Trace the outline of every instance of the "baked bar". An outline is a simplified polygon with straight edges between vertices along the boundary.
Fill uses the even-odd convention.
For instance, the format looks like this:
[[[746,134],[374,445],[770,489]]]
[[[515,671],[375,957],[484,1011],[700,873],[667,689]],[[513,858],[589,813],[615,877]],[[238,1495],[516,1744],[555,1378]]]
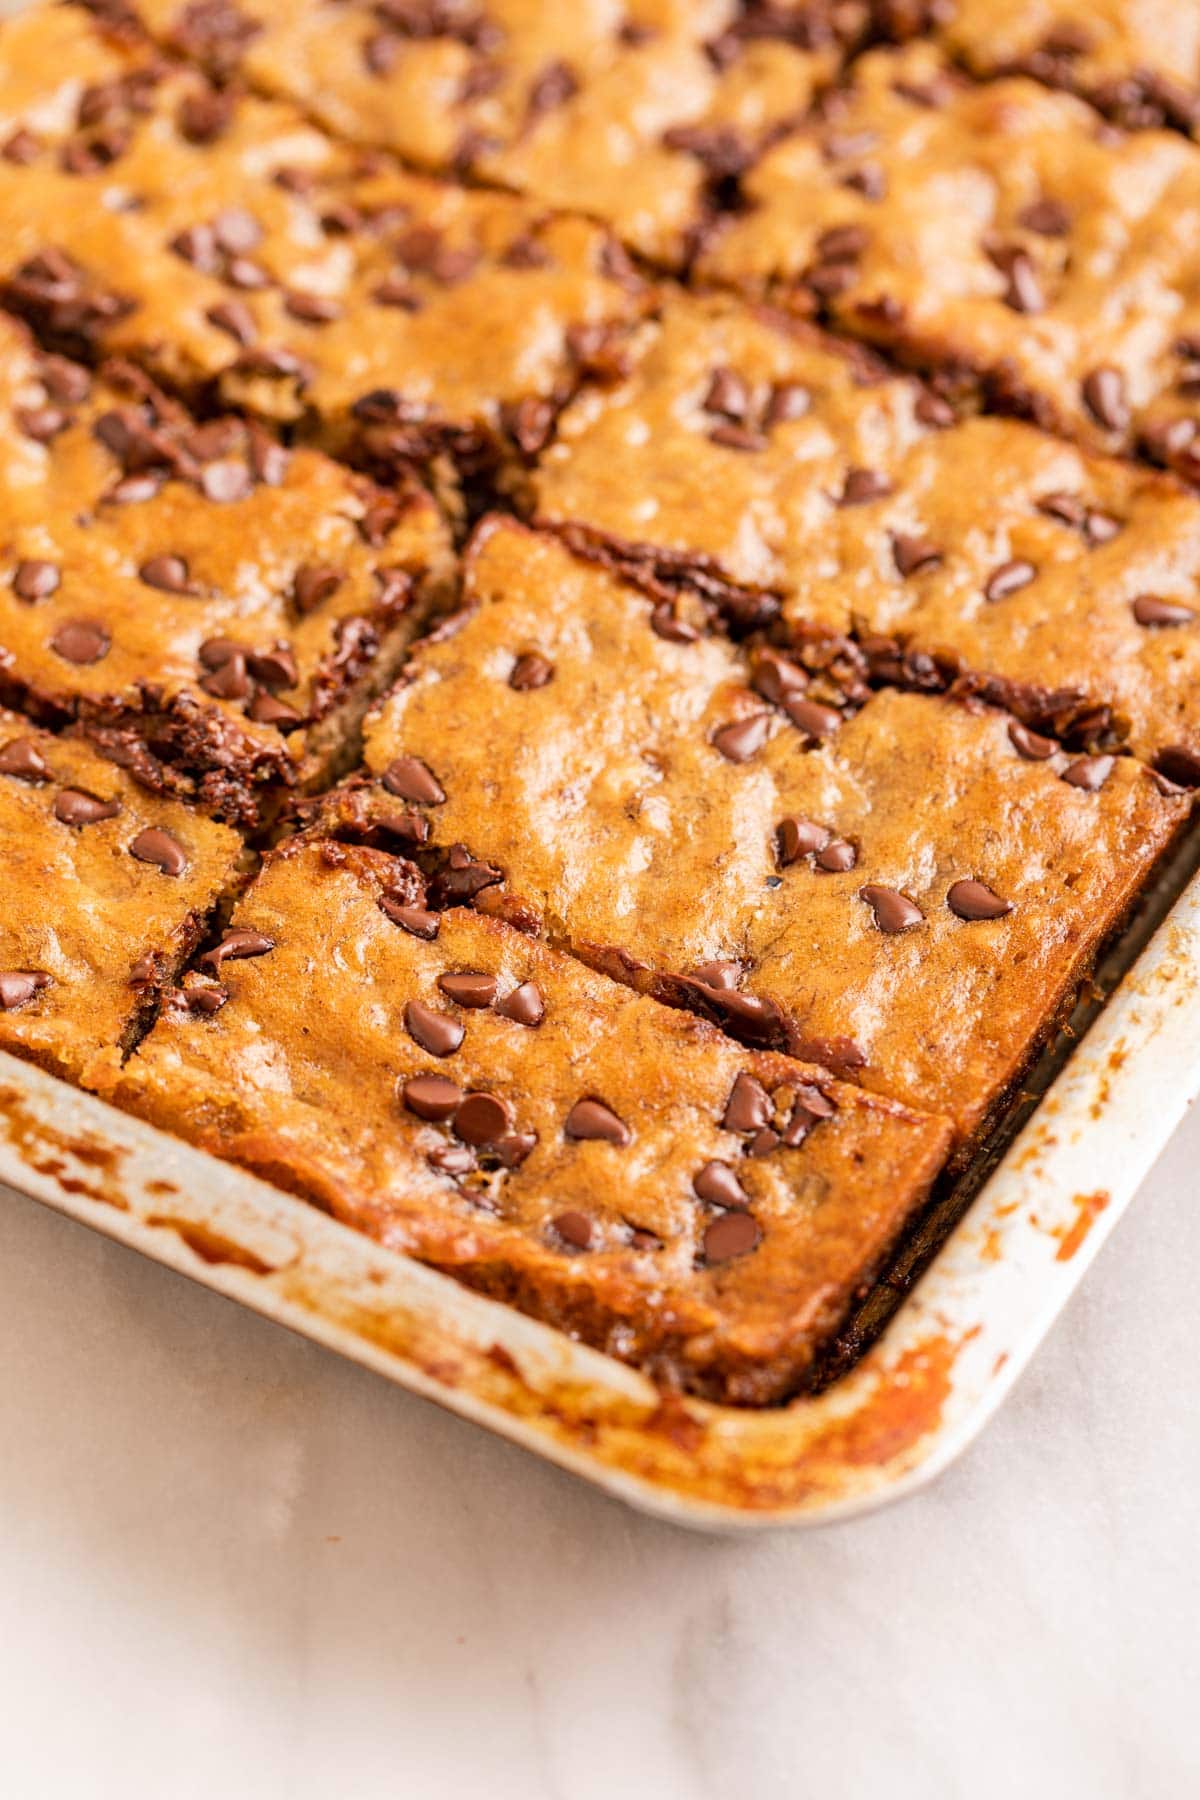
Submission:
[[[96,1056],[118,1059],[153,1016],[160,992],[195,946],[208,918],[237,877],[244,847],[236,833],[172,801],[150,795],[83,741],[44,733],[13,714],[0,712],[0,835],[4,841],[5,879],[0,914],[0,1046],[78,1082]]]
[[[746,207],[715,231],[698,267],[706,278],[825,309],[837,322],[937,376],[947,394],[975,396],[1104,450],[1140,448],[1194,480],[1200,478],[1196,368],[1200,357],[1200,149],[1177,132],[1116,133],[1083,102],[1021,78],[976,85],[947,67],[934,46],[919,43],[862,57],[845,100],[822,120],[780,141],[744,179]]]
[[[291,0],[179,4],[181,0],[139,0],[137,16],[165,44],[224,75],[237,66],[252,84],[297,103],[345,140],[385,148],[426,170],[478,177],[523,193],[542,204],[581,211],[604,220],[637,252],[673,268],[683,263],[705,211],[707,186],[737,172],[772,131],[800,116],[837,69],[839,50],[862,36],[866,6],[814,0],[792,5],[676,0],[591,0],[558,6],[537,0],[410,0],[298,6]]]
[[[149,52],[111,48],[114,72],[106,84],[45,77],[60,129],[56,137],[37,127],[50,103],[30,93],[29,60],[8,92],[6,41],[0,28],[0,118],[31,141],[18,160],[0,158],[0,299],[29,318],[50,345],[92,359],[109,352],[132,356],[171,387],[308,429],[338,452],[368,437],[371,451],[425,464],[448,452],[471,464],[541,444],[552,428],[555,411],[589,371],[607,372],[621,330],[644,310],[647,298],[625,255],[605,231],[582,217],[560,216],[505,195],[478,193],[405,174],[387,160],[338,146],[285,105],[211,87],[203,76],[156,62]],[[89,82],[96,46],[84,38],[79,63]],[[66,132],[60,112],[73,99]]]
[[[1200,125],[1200,7],[1195,0],[1000,0],[881,0],[883,25],[898,37],[933,28],[950,54],[980,78],[1020,72],[1079,95],[1126,128],[1169,127],[1196,133]]]
[[[993,417],[957,421],[944,402],[912,380],[888,376],[873,356],[784,318],[726,300],[679,297],[644,331],[629,377],[611,389],[584,394],[562,415],[555,439],[533,471],[530,503],[541,518],[569,528],[573,541],[662,583],[724,579],[743,591],[742,604],[775,611],[774,638],[808,657],[824,634],[853,634],[852,667],[926,688],[962,678],[1008,705],[1033,727],[1094,745],[1123,744],[1193,786],[1200,780],[1200,500],[1167,475],[1081,450],[1022,423]]]
[[[106,1090],[122,1104],[330,1210],[384,1242],[688,1389],[742,1404],[778,1400],[804,1380],[820,1347],[923,1197],[945,1154],[949,1127],[780,1056],[746,1051],[701,1021],[637,996],[506,925],[462,909],[430,914],[414,869],[399,858],[359,847],[295,840],[269,859],[219,942],[177,991],[138,1053]]]
[[[198,424],[131,367],[112,366],[102,375],[35,350],[22,326],[0,317],[0,697],[52,724],[77,719],[151,785],[194,798],[220,817],[252,825],[286,787],[327,779],[369,698],[395,674],[410,636],[449,584],[451,563],[447,531],[430,496],[420,489],[386,492],[311,449],[286,449],[257,427],[229,417]]]
[[[483,525],[466,557],[463,618],[416,649],[407,677],[366,725],[370,784],[339,796],[343,829],[384,832],[445,853],[433,892],[476,901],[508,919],[533,923],[595,965],[661,997],[704,1010],[749,1040],[776,1044],[922,1109],[952,1117],[961,1142],[975,1136],[1024,1070],[1189,809],[1132,758],[1076,755],[1031,734],[1001,711],[891,690],[845,719],[795,665],[766,646],[747,656],[685,608],[678,614],[602,567],[575,560],[556,539],[499,520]]]

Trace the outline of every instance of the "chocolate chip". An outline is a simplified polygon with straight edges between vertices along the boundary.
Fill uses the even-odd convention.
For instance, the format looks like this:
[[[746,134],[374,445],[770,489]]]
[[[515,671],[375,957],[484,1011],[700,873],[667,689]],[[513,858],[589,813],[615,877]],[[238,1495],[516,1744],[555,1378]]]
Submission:
[[[963,879],[951,884],[946,897],[950,910],[962,920],[972,922],[997,919],[1007,915],[1013,910],[1011,902],[1000,897],[987,885],[975,879]]]
[[[231,207],[221,211],[212,221],[212,229],[215,239],[223,250],[234,255],[247,253],[257,248],[263,240],[263,229],[252,213],[242,207]]]
[[[471,1150],[465,1145],[444,1144],[436,1147],[428,1153],[426,1159],[429,1165],[439,1172],[452,1176],[462,1175],[471,1172],[476,1166],[476,1160]]]
[[[914,407],[914,414],[918,421],[934,429],[945,429],[955,425],[956,417],[953,407],[943,397],[928,390],[924,390],[919,394]]]
[[[898,890],[878,884],[867,884],[859,890],[859,896],[871,907],[876,925],[881,932],[890,935],[899,934],[922,923],[924,917],[919,908],[906,896]]]
[[[1019,250],[1009,254],[1005,260],[1004,271],[1007,277],[1006,304],[1015,311],[1024,314],[1036,314],[1044,309],[1045,301],[1040,282],[1032,260],[1025,252]]]
[[[565,1133],[568,1137],[579,1140],[599,1140],[623,1147],[632,1141],[631,1131],[612,1109],[596,1097],[588,1097],[576,1102],[569,1113],[564,1126]]]
[[[200,964],[210,966],[215,972],[225,961],[254,958],[267,954],[276,947],[276,940],[251,928],[234,928],[225,932],[219,943],[200,957]]]
[[[811,407],[811,395],[808,389],[797,382],[776,383],[772,388],[764,414],[764,422],[768,427],[797,420],[805,416]]]
[[[244,652],[234,649],[201,678],[200,686],[210,695],[227,700],[243,700],[250,694],[252,685],[249,678]],[[206,646],[201,646],[201,656],[202,660]]]
[[[1008,726],[1008,734],[1011,742],[1020,755],[1027,760],[1043,761],[1053,756],[1060,747],[1054,739],[1037,734],[1024,725],[1013,720]]]
[[[442,974],[437,982],[440,990],[456,1003],[467,1008],[485,1009],[491,1006],[495,998],[498,984],[495,976],[486,973],[469,971]]]
[[[435,1074],[407,1079],[401,1087],[401,1098],[406,1109],[423,1120],[431,1122],[445,1122],[453,1117],[463,1097],[462,1090],[453,1082]]]
[[[1116,432],[1125,431],[1131,421],[1123,376],[1116,368],[1101,367],[1089,372],[1082,384],[1082,393],[1085,404],[1096,421],[1106,429]]]
[[[809,677],[801,667],[775,649],[768,647],[760,651],[755,661],[752,684],[757,692],[775,704],[782,705],[792,694],[803,691],[809,684]]]
[[[149,559],[140,566],[138,572],[140,580],[150,587],[172,594],[183,594],[192,591],[189,576],[188,564],[183,558],[172,554],[162,554]]]
[[[16,738],[9,741],[0,751],[0,774],[35,784],[40,784],[50,779],[51,771],[36,744],[29,738]]]
[[[857,864],[857,848],[845,839],[835,839],[818,851],[815,857],[815,865],[820,871],[830,873],[841,873],[851,871]]]
[[[792,696],[786,701],[785,708],[787,715],[793,724],[805,737],[814,742],[821,741],[836,731],[842,723],[842,714],[834,708],[812,701],[802,696]]]
[[[31,603],[50,597],[58,590],[61,580],[60,572],[56,565],[48,561],[37,559],[25,559],[17,564],[12,580],[12,591],[22,600]]]
[[[302,565],[297,571],[293,581],[292,592],[293,603],[302,615],[306,615],[332,596],[343,582],[343,573],[340,569],[327,565]]]
[[[64,788],[57,797],[53,809],[55,818],[66,825],[79,828],[116,817],[121,812],[121,804],[117,799],[104,800],[86,791],[72,788]]]
[[[1148,628],[1180,626],[1194,623],[1197,614],[1193,608],[1146,594],[1137,597],[1132,604],[1133,616],[1138,624]]]
[[[51,976],[39,971],[0,971],[0,1010],[7,1011],[16,1010],[28,1003],[39,992],[52,985]]]
[[[248,659],[248,666],[252,676],[270,689],[295,687],[299,680],[299,671],[295,656],[290,646],[285,642],[279,641],[268,650],[253,652]]]
[[[1054,237],[1066,235],[1071,226],[1071,216],[1067,206],[1054,198],[1044,197],[1025,206],[1018,215],[1018,222],[1022,227],[1039,235]]]
[[[291,290],[284,295],[284,309],[292,316],[305,323],[317,325],[333,322],[341,316],[341,305],[331,297],[310,292]]]
[[[711,1222],[706,1229],[703,1240],[703,1260],[708,1267],[720,1264],[754,1250],[763,1236],[760,1228],[749,1212],[726,1212]]]
[[[129,845],[130,853],[138,860],[157,866],[165,875],[178,878],[188,869],[188,859],[182,847],[172,835],[164,830],[152,827],[142,830]]]
[[[48,407],[37,408],[21,407],[16,409],[14,414],[17,423],[24,435],[39,443],[48,444],[67,427],[69,421],[65,413],[58,408]]]
[[[777,831],[777,854],[780,867],[790,866],[803,856],[822,850],[829,842],[831,834],[827,828],[812,821],[797,817],[788,817],[781,821]]]
[[[527,691],[543,687],[553,678],[554,664],[540,653],[534,651],[519,654],[509,675],[509,686],[516,691]]]
[[[725,990],[735,989],[743,975],[742,964],[731,960],[712,960],[697,967],[692,973],[692,979],[704,986]]]
[[[256,320],[249,307],[241,301],[230,299],[215,304],[207,310],[206,319],[216,328],[224,332],[243,348],[255,344],[258,334]]]
[[[188,1011],[211,1017],[226,1004],[230,997],[228,989],[216,983],[201,983],[197,982],[183,990],[180,996],[184,1002]]]
[[[1037,577],[1037,569],[1032,563],[1021,559],[1013,559],[1001,565],[992,572],[985,585],[985,597],[990,602],[1002,601],[1031,583]]]
[[[436,805],[445,802],[446,792],[426,764],[415,756],[402,756],[393,760],[383,773],[382,782],[387,791],[398,797],[422,804]]]
[[[1171,745],[1163,748],[1155,756],[1155,770],[1160,778],[1166,779],[1175,789],[1193,789],[1200,786],[1200,753],[1185,745]]]
[[[770,715],[765,712],[753,714],[724,726],[714,732],[711,741],[723,757],[734,763],[746,762],[757,753],[767,741],[770,725]]]
[[[888,477],[880,472],[865,468],[851,468],[847,473],[838,502],[842,507],[862,504],[890,495],[894,489]]]
[[[1070,785],[1088,792],[1093,792],[1101,789],[1113,769],[1115,760],[1113,756],[1101,754],[1080,758],[1069,765],[1062,773],[1062,779]]]
[[[740,374],[730,368],[719,368],[713,372],[703,405],[707,412],[720,414],[733,421],[740,422],[747,418],[751,409],[751,394],[748,384]]]
[[[757,1131],[771,1126],[773,1114],[770,1098],[758,1078],[742,1071],[735,1079],[722,1120],[723,1128],[733,1132],[744,1133]]]
[[[741,452],[754,453],[766,448],[767,440],[762,433],[747,427],[730,423],[726,423],[713,428],[708,434],[710,441],[720,446]]]
[[[693,1178],[692,1186],[696,1196],[707,1203],[728,1209],[741,1210],[749,1206],[749,1199],[731,1165],[715,1158],[706,1163]]]
[[[700,632],[688,622],[679,616],[677,610],[678,600],[658,602],[652,609],[650,622],[652,630],[665,641],[679,643],[693,643],[699,640]]]
[[[496,1003],[495,1011],[509,1020],[528,1027],[534,1027],[540,1024],[545,1014],[545,1001],[541,989],[535,981],[526,981]]]
[[[552,1223],[560,1238],[572,1248],[586,1250],[591,1247],[593,1238],[593,1226],[587,1216],[575,1210],[567,1210],[555,1216]]]
[[[1098,509],[1088,509],[1084,523],[1084,534],[1086,542],[1093,547],[1109,542],[1119,534],[1122,528],[1120,521]]]
[[[507,1133],[488,1146],[489,1153],[505,1168],[512,1169],[521,1165],[527,1158],[537,1143],[537,1133]]]
[[[111,647],[111,637],[106,627],[97,621],[83,620],[70,620],[61,624],[50,639],[51,648],[63,659],[77,666],[86,666],[104,659]]]
[[[431,1055],[442,1057],[452,1054],[461,1046],[465,1034],[463,1025],[448,1015],[438,1012],[418,1001],[409,1001],[404,1008],[404,1026],[409,1035]]]
[[[929,539],[918,536],[896,533],[892,537],[893,556],[898,572],[905,577],[931,569],[943,561],[942,552]]]
[[[436,940],[440,927],[440,915],[412,905],[401,903],[389,895],[379,899],[379,908],[392,921],[414,936],[429,941]]]
[[[484,1092],[472,1092],[464,1098],[455,1111],[452,1129],[461,1140],[475,1147],[491,1145],[510,1132],[512,1121],[512,1109],[507,1101],[496,1095]]]

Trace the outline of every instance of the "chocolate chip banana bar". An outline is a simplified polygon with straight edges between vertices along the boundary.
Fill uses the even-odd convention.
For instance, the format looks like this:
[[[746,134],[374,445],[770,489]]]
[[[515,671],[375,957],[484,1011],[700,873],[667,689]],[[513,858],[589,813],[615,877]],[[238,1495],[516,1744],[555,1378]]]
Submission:
[[[395,673],[412,632],[436,603],[450,576],[449,536],[430,496],[417,488],[385,491],[310,448],[287,449],[253,424],[227,417],[197,423],[131,366],[110,366],[102,375],[35,349],[20,325],[0,317],[0,410],[5,448],[0,460],[0,697],[53,725],[77,719],[153,787],[195,799],[222,818],[251,825],[276,804],[282,789],[318,782],[337,762],[347,733],[371,697]]]
[[[643,333],[627,379],[575,401],[532,475],[530,505],[542,519],[570,529],[573,541],[667,586],[706,578],[731,584],[726,606],[771,615],[773,637],[802,654],[820,653],[821,636],[852,633],[859,672],[928,687],[961,681],[1004,702],[1032,727],[1096,747],[1123,745],[1192,786],[1200,779],[1200,499],[1166,474],[1086,452],[1022,423],[1000,418],[957,419],[927,387],[889,374],[874,357],[786,318],[725,300],[678,297]]]
[[[739,1404],[778,1400],[806,1379],[816,1354],[921,1200],[946,1151],[950,1128],[785,1057],[743,1049],[702,1021],[638,996],[505,924],[461,908],[430,912],[418,873],[401,858],[358,846],[296,839],[271,856],[220,939],[176,990],[137,1054],[102,1086],[123,1105],[313,1201],[376,1238],[644,1368],[664,1382]]]
[[[772,147],[743,181],[745,206],[716,229],[698,266],[703,277],[823,309],[841,325],[937,376],[946,393],[972,396],[1107,451],[1140,448],[1194,480],[1200,473],[1192,448],[1198,426],[1195,367],[1200,351],[1200,147],[1175,131],[1115,132],[1082,101],[1021,78],[976,84],[949,66],[933,46],[919,42],[902,51],[874,51],[855,64],[843,103]]]
[[[0,911],[0,1047],[78,1082],[93,1060],[128,1048],[152,1016],[160,992],[195,946],[215,905],[233,887],[244,852],[238,834],[175,802],[148,794],[122,771],[77,738],[51,736],[12,713],[0,713],[0,827],[7,867]]]
[[[585,218],[409,175],[385,158],[338,146],[289,107],[211,85],[202,76],[117,46],[109,80],[94,80],[94,46],[85,40],[74,80],[47,76],[41,98],[25,67],[11,79],[0,51],[0,119],[22,139],[18,157],[0,158],[0,302],[28,317],[49,345],[92,361],[114,352],[132,357],[167,384],[207,403],[212,397],[277,423],[300,425],[326,445],[424,465],[447,453],[472,466],[541,446],[559,407],[590,372],[608,373],[622,332],[648,304],[644,286],[609,233]]]
[[[1069,753],[995,709],[895,691],[879,692],[848,717],[798,665],[767,645],[750,652],[730,644],[697,607],[674,609],[601,567],[574,559],[557,539],[499,520],[484,525],[467,553],[462,616],[415,650],[406,678],[367,724],[367,762],[373,781],[339,796],[342,825],[446,852],[436,891],[479,890],[477,904],[516,921],[540,921],[553,940],[641,989],[709,1013],[737,1034],[824,1063],[912,1106],[951,1117],[961,1143],[973,1139],[1008,1094],[1188,812],[1188,801],[1131,758]]]

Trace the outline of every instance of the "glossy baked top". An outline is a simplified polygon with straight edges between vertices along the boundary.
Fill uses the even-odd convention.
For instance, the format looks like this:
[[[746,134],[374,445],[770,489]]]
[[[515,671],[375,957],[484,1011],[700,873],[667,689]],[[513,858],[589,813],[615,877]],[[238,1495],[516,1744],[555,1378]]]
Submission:
[[[101,728],[141,723],[147,736],[161,730],[163,758],[187,763],[188,791],[237,818],[263,783],[315,777],[329,751],[321,725],[338,706],[369,696],[393,673],[408,632],[449,578],[449,537],[432,499],[421,491],[387,492],[312,449],[286,449],[258,428],[229,417],[198,424],[128,365],[94,376],[77,364],[36,352],[22,328],[0,316],[0,683],[26,706],[50,720],[81,716]],[[193,743],[173,757],[167,736],[186,733]]]
[[[83,742],[42,732],[11,713],[0,713],[0,828],[5,860],[4,900],[0,912],[0,1046],[77,1080],[98,1055],[111,1059],[150,1015],[159,989],[193,948],[207,914],[234,878],[244,850],[238,834],[177,803],[153,796]]]
[[[391,855],[338,844],[295,841],[273,857],[237,909],[219,947],[188,980],[117,1082],[126,1103],[325,1206],[379,1238],[672,1380],[729,1400],[771,1400],[802,1378],[815,1348],[922,1197],[945,1152],[949,1128],[783,1057],[746,1051],[700,1020],[639,997],[519,931],[461,908],[430,915],[413,868]]]
[[[868,1085],[952,1118],[969,1137],[1021,1070],[1085,960],[1118,919],[1188,808],[1131,758],[1080,757],[1024,735],[1004,713],[912,694],[881,692],[844,718],[798,668],[766,649],[749,655],[700,621],[690,642],[664,631],[660,603],[543,537],[501,521],[483,527],[468,555],[464,597],[471,608],[455,628],[416,648],[407,677],[367,727],[367,762],[379,785],[369,804],[388,809],[394,831],[412,814],[414,841],[464,846],[503,872],[509,917],[530,912],[556,940],[627,979],[709,1010],[732,1025],[852,1070]],[[692,977],[713,963],[698,988],[664,978]],[[369,803],[352,789],[346,807]]]

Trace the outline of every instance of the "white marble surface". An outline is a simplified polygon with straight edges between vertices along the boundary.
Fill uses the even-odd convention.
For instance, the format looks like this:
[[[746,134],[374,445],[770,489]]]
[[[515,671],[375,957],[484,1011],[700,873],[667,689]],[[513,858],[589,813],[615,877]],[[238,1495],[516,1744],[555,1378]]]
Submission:
[[[1200,1116],[1191,1117],[1006,1410],[970,1454],[926,1495],[852,1525],[741,1542],[693,1537],[637,1517],[551,1469],[26,1201],[0,1198],[0,1791],[12,1800],[537,1800],[858,1800],[858,1796],[1171,1800],[1198,1791],[1200,1387],[1193,1272],[1200,1256]]]

